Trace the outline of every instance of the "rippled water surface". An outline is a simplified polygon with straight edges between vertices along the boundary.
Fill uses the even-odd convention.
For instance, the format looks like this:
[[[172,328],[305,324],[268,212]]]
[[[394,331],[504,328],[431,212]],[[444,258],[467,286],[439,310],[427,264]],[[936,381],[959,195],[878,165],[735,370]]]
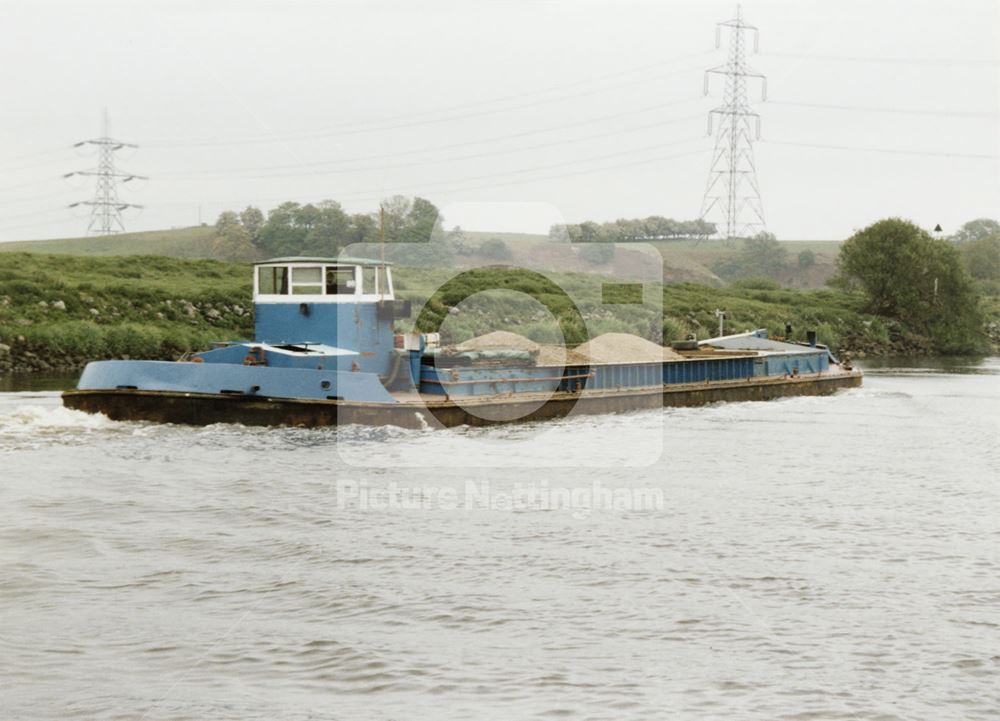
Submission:
[[[864,387],[837,395],[582,419],[490,430],[409,431],[198,428],[115,422],[62,409],[55,391],[0,392],[0,717],[7,719],[837,719],[997,719],[1000,710],[1000,359],[869,367]],[[644,507],[590,501],[509,503],[519,489],[593,489],[596,484],[634,498],[659,500]]]

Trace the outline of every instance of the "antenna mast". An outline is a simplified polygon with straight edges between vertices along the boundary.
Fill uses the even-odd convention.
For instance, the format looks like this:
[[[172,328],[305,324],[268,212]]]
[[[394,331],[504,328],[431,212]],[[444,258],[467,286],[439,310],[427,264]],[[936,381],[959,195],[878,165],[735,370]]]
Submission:
[[[761,79],[762,92],[761,99],[766,101],[766,77],[746,66],[744,31],[753,31],[755,53],[758,49],[758,28],[744,22],[741,8],[738,4],[736,18],[716,24],[716,48],[720,47],[722,27],[730,28],[727,63],[705,71],[704,92],[708,96],[710,74],[724,75],[725,81],[722,104],[708,113],[708,134],[712,135],[714,120],[718,115],[718,125],[711,167],[702,205],[701,218],[706,219],[709,214],[721,220],[719,233],[727,239],[751,236],[766,229],[763,207],[757,180],[753,152],[753,141],[760,138],[760,116],[751,110],[747,98],[747,78]]]
[[[100,137],[75,143],[74,147],[89,145],[97,145],[99,152],[98,168],[92,170],[72,171],[62,177],[81,176],[93,176],[97,178],[97,182],[94,199],[90,201],[80,201],[73,203],[67,207],[91,206],[91,215],[87,230],[88,234],[108,235],[125,231],[121,211],[130,208],[140,208],[144,206],[118,201],[117,181],[126,182],[137,179],[147,180],[148,177],[116,170],[114,152],[124,147],[137,148],[136,144],[122,142],[111,138],[108,114],[106,108],[103,113],[102,132]]]

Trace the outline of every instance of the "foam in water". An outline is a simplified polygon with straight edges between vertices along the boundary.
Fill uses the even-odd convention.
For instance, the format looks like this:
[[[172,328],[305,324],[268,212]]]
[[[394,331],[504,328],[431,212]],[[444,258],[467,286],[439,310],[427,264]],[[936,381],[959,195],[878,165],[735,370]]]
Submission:
[[[0,434],[31,434],[40,432],[81,431],[87,432],[115,427],[117,423],[103,415],[91,414],[59,406],[51,407],[36,405],[20,405],[0,415]]]

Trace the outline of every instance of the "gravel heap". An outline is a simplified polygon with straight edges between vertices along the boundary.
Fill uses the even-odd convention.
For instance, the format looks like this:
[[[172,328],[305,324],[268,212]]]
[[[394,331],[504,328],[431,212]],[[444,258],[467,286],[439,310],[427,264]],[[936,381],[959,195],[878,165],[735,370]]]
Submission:
[[[635,335],[623,333],[606,333],[576,347],[575,352],[595,363],[659,362],[665,360],[680,359],[684,357],[672,349],[664,347]]]
[[[527,351],[533,355],[537,366],[585,365],[589,363],[588,359],[571,350],[559,345],[543,345],[535,342],[519,334],[505,331],[496,331],[471,339],[454,346],[454,350],[458,352],[488,350],[516,350]]]
[[[495,331],[471,339],[454,346],[455,350],[460,352],[504,349],[526,351],[536,354],[542,347],[537,343],[521,335],[505,331]]]
[[[513,350],[526,351],[534,355],[537,366],[585,365],[591,363],[618,363],[655,362],[684,358],[679,353],[638,336],[624,333],[607,333],[596,337],[574,349],[569,349],[555,345],[541,345],[521,335],[505,331],[495,331],[458,344],[452,348],[458,352],[492,350]]]
[[[573,349],[568,349],[562,346],[552,345],[545,345],[540,348],[539,354],[536,358],[536,366],[555,366],[578,365],[589,365],[588,359],[578,353]]]

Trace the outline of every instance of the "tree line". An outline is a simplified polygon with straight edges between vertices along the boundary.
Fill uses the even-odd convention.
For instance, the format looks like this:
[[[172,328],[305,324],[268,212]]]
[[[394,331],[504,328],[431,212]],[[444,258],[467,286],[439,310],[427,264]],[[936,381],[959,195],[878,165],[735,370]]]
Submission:
[[[702,220],[679,221],[661,216],[650,216],[646,218],[634,219],[619,219],[612,222],[598,223],[591,221],[575,224],[552,225],[549,235],[551,239],[564,242],[585,243],[630,243],[662,240],[705,239],[717,233],[716,225]]]
[[[395,196],[383,202],[378,211],[348,214],[338,202],[331,200],[304,204],[285,202],[265,213],[251,205],[240,212],[228,210],[221,213],[216,222],[212,252],[215,258],[245,262],[262,258],[297,255],[334,256],[343,248],[358,243],[425,243],[429,241],[439,220],[439,212],[436,206],[426,199]]]

